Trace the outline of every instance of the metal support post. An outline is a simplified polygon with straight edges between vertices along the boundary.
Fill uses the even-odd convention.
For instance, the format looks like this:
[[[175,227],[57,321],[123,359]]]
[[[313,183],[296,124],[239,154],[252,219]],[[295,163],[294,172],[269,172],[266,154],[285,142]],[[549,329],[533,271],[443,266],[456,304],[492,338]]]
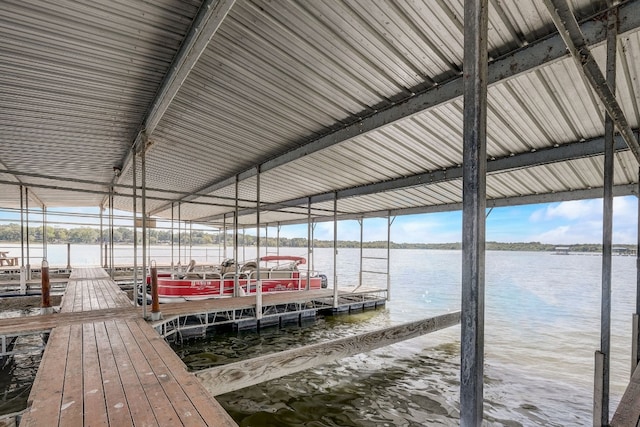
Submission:
[[[280,236],[281,226],[279,222],[277,224],[276,247],[276,255],[279,256],[280,254]]]
[[[143,275],[142,279],[143,285],[143,301],[142,305],[143,311],[143,318],[147,318],[147,298],[146,293],[147,261],[147,224],[146,217],[147,219],[146,208],[146,153],[147,139],[145,134],[142,141],[143,143],[140,154],[141,158],[141,203],[142,225],[142,267]]]
[[[633,335],[632,358],[632,365],[631,374],[632,376],[637,366],[640,362],[640,326],[637,319],[640,318],[640,167],[638,170],[638,197],[637,216],[637,236],[636,259],[636,307],[634,317],[634,325],[637,325],[635,332]]]
[[[337,268],[337,256],[338,250],[337,243],[338,239],[337,232],[337,192],[334,192],[334,201],[333,238],[333,287],[334,285],[333,294],[333,308],[336,309],[338,308],[338,291]]]
[[[386,297],[387,301],[391,301],[391,287],[390,264],[390,254],[391,232],[391,227],[394,221],[395,221],[395,217],[391,218],[390,211],[387,218],[388,219],[387,230],[387,270],[386,268],[387,274],[387,292]]]
[[[182,261],[181,242],[181,204],[182,203],[178,202],[178,266],[182,266]]]
[[[30,244],[29,221],[29,197],[28,192],[29,192],[28,188],[25,188],[25,198],[26,218],[25,216],[26,222],[26,233],[25,231],[26,237],[26,269],[27,271],[26,280],[31,280],[30,255]]]
[[[67,243],[67,270],[70,270],[71,268],[71,243]]]
[[[42,208],[42,245],[43,260],[47,258],[47,221],[46,208],[44,205]]]
[[[317,224],[314,222],[313,224],[312,222],[311,235],[311,270],[315,272],[315,257],[314,244],[314,240],[315,228]]]
[[[24,237],[25,239],[24,228],[24,198],[23,196],[24,188],[21,184],[19,187],[20,193],[20,228],[21,250],[21,266],[24,270],[25,262],[25,242]]]
[[[227,259],[227,244],[226,240],[227,236],[226,215],[226,212],[223,216],[223,259]]]
[[[609,399],[611,312],[612,245],[613,198],[614,170],[614,123],[610,115],[606,113],[604,135],[605,140],[603,212],[603,239],[601,301],[601,329],[600,350],[595,357],[601,358],[601,378],[595,381],[594,398],[594,426],[607,426],[609,422]],[[617,35],[617,11],[613,8],[608,15],[607,38],[606,81],[611,91],[615,94],[615,87]]]
[[[114,247],[114,213],[113,204],[114,200],[113,195],[113,186],[110,187],[109,202],[109,256],[110,276],[113,280],[114,276]]]
[[[27,278],[27,274],[25,264],[25,243],[24,220],[24,203],[23,190],[24,188],[21,184],[20,189],[20,218],[21,224],[20,228],[21,250],[21,256],[20,279],[20,294],[25,295],[27,291],[27,286],[26,282]]]
[[[172,202],[171,205],[171,270],[173,273],[175,264],[174,263],[174,202]]]
[[[236,174],[235,183],[235,198],[234,221],[233,225],[234,227],[234,261],[235,267],[234,284],[234,288],[233,295],[237,297],[240,295],[239,284],[239,273],[238,250],[238,222],[239,206],[238,202],[239,194],[239,178]]]
[[[104,242],[104,226],[103,221],[104,211],[104,207],[102,204],[100,207],[100,258],[99,262],[103,264],[103,268],[107,269],[106,257],[105,250],[106,250]],[[102,261],[105,260],[104,262]]]
[[[311,249],[312,239],[311,232],[312,228],[311,219],[311,199],[309,196],[308,200],[307,215],[307,278],[305,286],[305,290],[310,290],[311,272],[311,262],[312,264],[311,255]]]
[[[359,251],[359,277],[357,289],[358,288],[362,286],[363,266],[363,228],[364,218],[361,218],[357,220],[360,226],[360,230]]]
[[[261,284],[260,254],[260,206],[261,202],[260,191],[261,190],[260,185],[260,169],[257,165],[256,182],[256,251],[257,255],[256,262],[257,266],[256,271],[256,279],[258,284]]]
[[[488,0],[464,0],[464,59],[463,63],[464,77],[463,146],[463,219],[462,242],[462,302],[461,325],[461,358],[460,425],[464,427],[481,426],[483,417],[483,388],[485,249],[486,169],[486,122],[487,100],[487,46]]]
[[[133,208],[133,272],[134,284],[133,289],[134,305],[138,307],[138,300],[139,296],[138,287],[138,255],[137,216],[137,157],[136,146],[133,147],[132,164],[133,196],[132,204]],[[143,279],[143,291],[146,285],[146,280]],[[142,295],[145,296],[146,292],[143,292]]]

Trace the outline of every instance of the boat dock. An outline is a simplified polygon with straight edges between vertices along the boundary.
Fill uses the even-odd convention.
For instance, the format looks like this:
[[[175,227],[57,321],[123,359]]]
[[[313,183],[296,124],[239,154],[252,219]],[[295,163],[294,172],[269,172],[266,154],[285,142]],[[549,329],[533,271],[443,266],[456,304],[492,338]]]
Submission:
[[[187,369],[166,342],[140,317],[128,298],[106,274],[103,269],[78,269],[73,271],[72,278],[65,293],[60,315],[48,315],[41,329],[50,328],[52,318],[66,314],[66,321],[52,328],[21,424],[26,426],[55,425],[110,425],[114,426],[139,425],[210,425],[231,426],[236,425],[231,418]],[[30,327],[37,322],[36,318],[29,321]]]
[[[204,319],[199,327],[203,333],[209,326],[234,322],[238,325],[274,324],[293,317],[314,317],[318,310],[332,310],[333,290],[327,289],[304,292],[291,292],[263,295],[262,310],[257,308],[256,296],[167,304],[161,306],[164,319],[152,324],[144,321],[140,307],[136,308],[127,296],[102,268],[73,269],[58,313],[0,320],[0,334],[3,344],[18,336],[37,333],[45,336],[46,347],[20,425],[30,426],[49,425],[202,425],[231,426],[236,424],[195,376],[185,366],[163,337],[194,328],[186,319]],[[383,301],[364,290],[358,292],[341,292],[339,299],[341,305],[333,311],[351,311],[380,305]],[[12,354],[9,348],[3,347],[3,355]]]

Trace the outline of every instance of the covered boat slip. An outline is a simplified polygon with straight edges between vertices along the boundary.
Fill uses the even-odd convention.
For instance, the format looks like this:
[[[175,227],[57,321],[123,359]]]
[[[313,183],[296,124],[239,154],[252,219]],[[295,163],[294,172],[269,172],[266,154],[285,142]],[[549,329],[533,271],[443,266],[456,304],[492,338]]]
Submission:
[[[405,1],[179,0],[113,2],[98,0],[89,3],[9,0],[0,2],[0,152],[0,206],[19,211],[23,246],[18,262],[22,270],[29,262],[29,240],[24,236],[37,211],[46,227],[48,209],[92,206],[108,212],[108,236],[101,236],[100,244],[110,242],[105,256],[114,267],[114,209],[134,213],[129,225],[142,239],[142,255],[132,257],[146,269],[149,225],[164,221],[178,226],[178,246],[185,229],[200,225],[232,231],[236,260],[240,230],[257,229],[256,253],[264,246],[261,229],[306,223],[308,259],[316,225],[333,221],[334,249],[339,245],[338,220],[388,219],[387,242],[395,216],[409,214],[463,210],[462,306],[460,419],[463,426],[481,425],[483,414],[485,228],[487,208],[603,197],[601,342],[595,358],[594,425],[609,424],[609,375],[613,196],[638,195],[640,43],[640,0]],[[91,330],[71,324],[52,336],[68,337],[105,332],[115,345],[141,333],[141,321],[124,319],[108,325],[98,319]],[[119,300],[105,290],[87,295],[87,306],[105,312],[125,307],[102,308],[97,295]],[[640,327],[635,319],[632,367],[640,360]],[[333,287],[332,308],[339,307],[338,286]],[[635,312],[640,316],[640,274]],[[46,257],[47,233],[42,233],[43,251]],[[391,261],[387,247],[387,285]],[[622,403],[640,400],[636,393]]]
[[[202,386],[193,374],[189,373],[180,359],[162,338],[140,317],[126,296],[102,269],[74,269],[71,282],[61,308],[63,313],[79,313],[86,315],[69,324],[61,322],[52,329],[28,402],[29,406],[20,424],[29,426],[106,425],[116,426],[157,425],[232,426],[236,425],[230,417]],[[44,321],[43,329],[50,325]]]

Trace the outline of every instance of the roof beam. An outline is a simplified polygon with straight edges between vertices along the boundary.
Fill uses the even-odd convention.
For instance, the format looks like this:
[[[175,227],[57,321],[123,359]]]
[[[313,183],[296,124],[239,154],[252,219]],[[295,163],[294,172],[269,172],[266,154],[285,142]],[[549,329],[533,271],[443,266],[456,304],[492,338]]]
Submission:
[[[31,190],[28,194],[28,197],[32,199],[38,203],[42,208],[46,208],[44,202],[33,192],[33,188],[28,184],[25,184],[15,172],[9,171],[5,163],[0,159],[0,166],[4,169],[0,169],[0,174],[7,174],[11,175],[17,181],[17,185],[22,185],[27,188]]]
[[[533,152],[528,152],[487,161],[487,173],[499,173],[511,170],[537,166],[595,156],[604,155],[604,137],[583,141],[579,141]],[[416,186],[462,179],[463,167],[452,167],[447,169],[424,173],[338,190],[337,193],[340,200],[352,197],[361,196]],[[307,197],[303,197],[271,204],[266,204],[260,209],[265,210],[276,210],[293,207],[305,207],[310,200],[312,204],[327,202],[333,200],[334,192],[327,192]],[[614,141],[614,148],[616,152],[628,150],[627,145],[621,136],[615,136]],[[239,216],[253,214],[256,209],[244,209],[239,212]],[[198,221],[218,220],[222,215],[217,215],[199,219]]]
[[[348,140],[357,136],[362,135],[411,116],[428,110],[461,97],[463,88],[463,76],[461,75],[448,81],[420,92],[407,99],[311,141],[301,141],[298,148],[289,151],[238,174],[238,179],[242,180],[255,176],[258,170],[262,173]],[[493,85],[567,57],[566,45],[560,34],[556,33],[531,43],[508,54],[493,60],[488,66],[488,84]],[[640,1],[633,1],[619,5],[620,34],[640,27]],[[579,27],[588,45],[596,45],[606,40],[606,31],[607,23],[597,16],[582,23]],[[236,179],[236,175],[210,183],[196,192],[207,194],[234,184]],[[175,201],[189,202],[198,196],[189,196]],[[165,205],[154,210],[153,214],[166,210],[171,205]]]
[[[188,34],[185,38],[156,94],[155,98],[146,114],[142,124],[142,129],[135,138],[131,148],[127,153],[122,163],[120,175],[116,181],[120,183],[133,164],[133,155],[146,147],[137,146],[142,142],[144,132],[150,137],[175,96],[204,51],[212,38],[229,12],[236,0],[205,0],[193,22]]]
[[[518,196],[496,199],[487,199],[487,208],[519,206],[524,205],[561,202],[569,201],[595,199],[602,198],[603,191],[602,187],[594,188],[530,195]],[[373,211],[360,213],[338,215],[338,220],[342,221],[347,220],[355,220],[363,218],[376,218],[390,216],[410,215],[449,212],[462,210],[462,202],[446,204],[397,209]],[[638,191],[637,184],[625,184],[614,186],[613,191],[614,197],[638,195]],[[307,223],[306,215],[302,220],[280,221],[279,225],[290,225]],[[326,222],[333,221],[333,215],[313,217],[313,222]]]
[[[608,85],[605,77],[590,51],[584,34],[566,0],[544,0],[545,4],[551,15],[552,19],[565,43],[571,56],[575,61],[580,71],[589,83],[591,87],[596,94],[627,144],[640,164],[640,146],[621,108],[616,99],[614,91]]]

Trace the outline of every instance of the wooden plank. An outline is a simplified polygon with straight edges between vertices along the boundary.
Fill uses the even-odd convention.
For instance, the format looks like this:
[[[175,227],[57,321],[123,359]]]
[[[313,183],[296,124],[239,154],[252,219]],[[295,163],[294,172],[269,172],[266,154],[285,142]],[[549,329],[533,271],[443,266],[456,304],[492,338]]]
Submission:
[[[126,307],[116,308],[86,312],[75,312],[57,313],[45,315],[0,319],[0,334],[25,333],[29,332],[44,331],[60,326],[99,321],[109,318],[132,319],[141,316],[141,309],[131,306]]]
[[[108,426],[108,420],[103,385],[100,368],[94,326],[92,323],[86,323],[82,325],[83,333],[83,378],[85,417],[84,424],[94,426]]]
[[[146,325],[144,325],[146,331],[143,331],[138,323],[130,320],[127,324],[140,349],[147,359],[154,375],[158,378],[161,385],[164,390],[181,422],[185,426],[199,426],[206,427],[207,423],[202,418],[191,401],[166,365],[164,359],[160,357],[153,345],[148,340],[148,334],[153,334],[157,336],[157,333]],[[169,358],[178,357],[174,354],[169,354],[165,353],[164,356]]]
[[[67,351],[70,334],[70,327],[62,327],[53,331],[50,337],[39,368],[27,403],[28,409],[22,419],[21,426],[31,426],[58,425],[59,420],[67,358]]]
[[[149,325],[141,319],[137,319],[136,322],[139,326],[141,330],[145,331],[149,342],[183,389],[204,420],[210,425],[222,426],[238,426],[235,422],[219,403],[210,395],[206,389],[193,373],[188,372],[183,362],[171,348],[154,330],[149,330]]]
[[[115,320],[110,320],[105,322],[106,329],[116,365],[128,406],[134,425],[139,426],[153,426],[158,424],[154,412],[136,372],[134,364],[129,355],[127,349],[117,328]]]
[[[67,353],[66,357],[67,361],[67,367],[64,373],[64,386],[62,396],[62,401],[60,411],[60,426],[69,426],[82,425],[83,421],[84,403],[83,374],[83,330],[81,325],[74,325],[70,327],[70,333]]]
[[[179,425],[179,417],[163,389],[158,378],[154,374],[152,369],[128,327],[128,321],[121,321],[117,320],[115,323],[135,370],[135,372],[144,390],[146,396],[151,405],[154,414],[159,425],[169,427]]]
[[[640,369],[636,368],[627,387],[611,421],[610,426],[613,427],[621,427],[634,426],[638,425],[640,418]]]
[[[197,372],[196,376],[201,379],[209,392],[215,396],[301,371],[346,357],[379,348],[458,324],[460,323],[460,312],[454,312],[432,318],[407,323],[357,335],[284,351],[208,369]]]
[[[94,328],[98,351],[101,375],[104,389],[108,419],[111,426],[122,426],[133,425],[133,422],[129,407],[118,371],[110,341],[106,329],[105,322],[94,323]]]

